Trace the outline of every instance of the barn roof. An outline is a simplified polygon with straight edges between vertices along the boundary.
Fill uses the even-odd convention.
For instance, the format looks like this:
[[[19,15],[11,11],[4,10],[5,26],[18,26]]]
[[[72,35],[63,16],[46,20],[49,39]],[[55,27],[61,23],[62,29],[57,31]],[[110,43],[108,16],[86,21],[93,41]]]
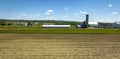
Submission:
[[[98,22],[90,22],[87,24],[98,24]]]
[[[117,21],[114,23],[119,24],[120,24],[120,21]]]

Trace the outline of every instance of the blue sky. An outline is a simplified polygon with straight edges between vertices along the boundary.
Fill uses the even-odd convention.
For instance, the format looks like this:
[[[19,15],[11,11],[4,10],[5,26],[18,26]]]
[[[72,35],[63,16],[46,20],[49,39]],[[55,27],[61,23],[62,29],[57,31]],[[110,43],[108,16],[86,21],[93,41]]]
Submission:
[[[88,14],[90,15],[90,21],[106,22],[119,21],[120,21],[120,0],[0,0],[0,19],[19,19],[34,20],[32,19],[39,20],[57,20],[74,21],[84,21],[85,19],[85,15]]]

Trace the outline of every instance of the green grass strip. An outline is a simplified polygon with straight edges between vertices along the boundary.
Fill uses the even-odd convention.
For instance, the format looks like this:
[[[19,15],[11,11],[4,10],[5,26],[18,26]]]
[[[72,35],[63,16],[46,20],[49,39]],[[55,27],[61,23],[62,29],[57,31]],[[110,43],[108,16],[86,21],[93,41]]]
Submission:
[[[72,28],[22,28],[18,29],[12,28],[10,29],[0,29],[0,33],[12,33],[23,34],[21,33],[25,34],[23,33],[28,34],[120,34],[120,29],[78,29],[74,28],[76,29]]]

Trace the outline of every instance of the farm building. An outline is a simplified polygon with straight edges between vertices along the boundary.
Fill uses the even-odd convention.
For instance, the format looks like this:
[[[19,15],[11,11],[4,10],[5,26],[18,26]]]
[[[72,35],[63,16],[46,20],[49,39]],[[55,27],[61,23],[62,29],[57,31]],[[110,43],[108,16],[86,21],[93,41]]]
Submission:
[[[118,21],[116,22],[113,23],[113,28],[120,28],[120,21]]]
[[[93,27],[97,28],[98,26],[98,22],[88,22],[89,27]],[[86,22],[84,22],[80,25],[76,25],[76,28],[84,28],[85,27],[84,23]]]
[[[97,28],[98,26],[98,22],[90,22],[87,24],[91,27],[93,27]]]
[[[98,25],[99,28],[113,28],[113,23],[111,22],[99,22]]]
[[[23,26],[28,26],[28,23],[26,22],[21,22],[20,25]]]
[[[81,25],[76,25],[76,28],[81,28]]]
[[[70,28],[72,26],[70,25],[42,25],[43,28]]]
[[[81,24],[76,26],[76,28],[88,28],[89,17],[88,13],[86,16],[86,20],[81,23]]]

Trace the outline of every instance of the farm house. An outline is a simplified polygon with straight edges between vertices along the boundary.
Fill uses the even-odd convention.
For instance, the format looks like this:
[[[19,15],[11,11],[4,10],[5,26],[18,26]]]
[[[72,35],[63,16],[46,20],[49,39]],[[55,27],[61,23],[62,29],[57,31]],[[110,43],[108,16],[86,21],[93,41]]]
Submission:
[[[113,28],[120,28],[120,21],[117,21],[113,23]]]

